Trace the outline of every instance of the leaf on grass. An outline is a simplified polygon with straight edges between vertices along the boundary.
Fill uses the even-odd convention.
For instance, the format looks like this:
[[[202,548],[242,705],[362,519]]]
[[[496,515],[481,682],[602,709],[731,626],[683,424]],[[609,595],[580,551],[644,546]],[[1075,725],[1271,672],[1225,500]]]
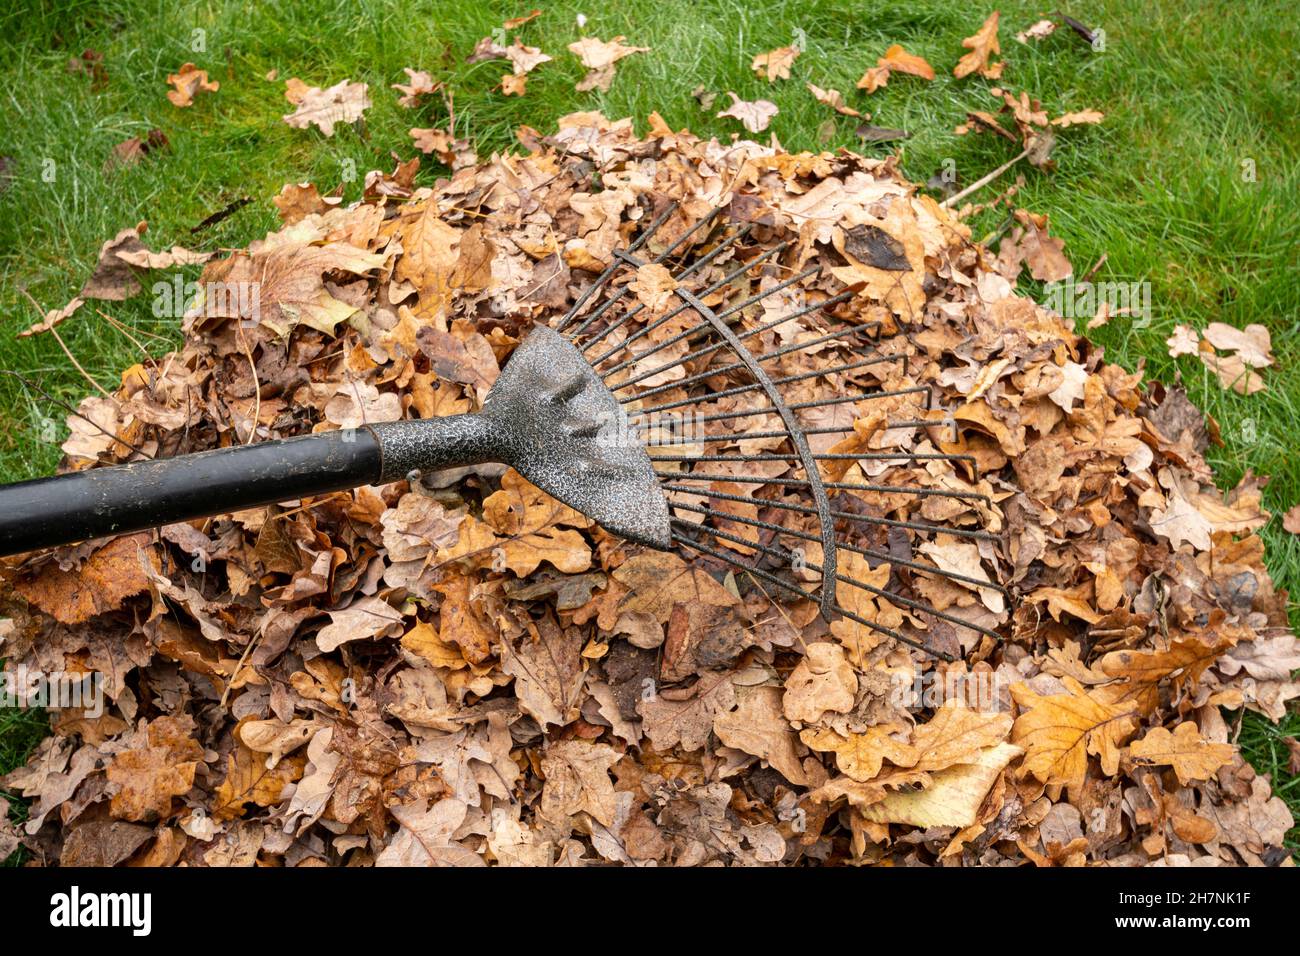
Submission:
[[[990,58],[1001,52],[998,37],[999,11],[994,11],[987,19],[976,34],[963,40],[961,45],[970,51],[962,56],[953,71],[954,77],[961,79],[977,71],[985,79],[998,79],[1001,75],[1006,62],[1001,61],[990,63]]]
[[[1087,109],[1080,111],[1067,113],[1050,121],[1051,125],[1067,128],[1073,125],[1092,125],[1100,123],[1104,118],[1104,114],[1099,111],[1091,109]]]
[[[392,84],[391,88],[403,93],[398,101],[399,105],[408,108],[414,108],[419,105],[421,97],[435,93],[443,89],[443,81],[435,81],[427,71],[418,71],[408,67],[403,69],[408,77],[408,84]]]
[[[167,83],[175,88],[167,92],[167,98],[177,107],[184,108],[192,105],[194,96],[201,92],[217,92],[221,85],[215,81],[209,81],[207,71],[196,68],[195,64],[186,62],[177,73],[171,74],[167,77]]]
[[[878,58],[876,67],[868,68],[855,86],[869,94],[885,86],[891,74],[895,72],[915,76],[928,81],[935,79],[935,72],[929,63],[922,57],[909,53],[898,43],[889,47],[884,55]]]
[[[1165,340],[1168,347],[1168,354],[1174,358],[1184,355],[1193,355],[1199,353],[1199,338],[1195,330],[1186,325],[1180,324],[1175,326],[1173,333]]]
[[[718,118],[731,117],[740,120],[747,130],[756,133],[765,130],[773,117],[780,113],[775,103],[766,100],[742,101],[733,91],[726,91],[732,99],[731,106],[717,114]]]
[[[297,107],[294,112],[283,116],[284,121],[293,128],[304,129],[314,124],[326,137],[333,137],[335,123],[351,124],[362,118],[363,113],[371,104],[368,94],[368,85],[344,80],[326,89],[310,87],[295,78],[286,81],[286,98]]]
[[[832,89],[823,89],[811,83],[806,84],[808,90],[818,102],[830,107],[840,114],[856,117],[863,116],[859,111],[847,105],[844,100],[843,96],[839,91]]]
[[[650,47],[625,46],[622,42],[625,36],[618,36],[608,42],[592,37],[585,37],[568,45],[568,49],[578,57],[580,61],[589,71],[575,88],[580,92],[598,89],[608,92],[615,73],[615,64],[620,60],[635,53],[648,52]]]
[[[754,56],[750,67],[758,77],[767,79],[769,83],[774,82],[779,79],[789,79],[791,67],[802,51],[794,46],[785,46]]]

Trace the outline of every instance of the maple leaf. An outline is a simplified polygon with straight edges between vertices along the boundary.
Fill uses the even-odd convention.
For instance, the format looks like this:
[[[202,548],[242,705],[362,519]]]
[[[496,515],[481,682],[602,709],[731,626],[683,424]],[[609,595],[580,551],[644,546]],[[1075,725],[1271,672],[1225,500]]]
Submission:
[[[149,821],[170,816],[174,797],[185,795],[193,785],[195,773],[203,757],[203,749],[194,738],[195,725],[192,719],[186,716],[161,716],[151,722],[142,721],[128,747],[115,755],[106,772],[111,794],[110,809],[115,818],[136,821]]]
[[[1090,753],[1100,757],[1104,772],[1111,776],[1117,771],[1121,744],[1136,728],[1136,720],[1132,710],[1106,704],[1090,694],[1072,677],[1062,677],[1067,693],[1040,697],[1021,682],[1012,686],[1012,694],[1018,706],[1025,711],[1016,719],[1012,729],[1011,742],[1024,748],[1023,772],[1032,774],[1043,783],[1065,785],[1073,790],[1082,786],[1087,771],[1087,758]]]
[[[717,114],[718,118],[731,117],[740,120],[747,130],[756,133],[764,131],[773,117],[780,113],[775,103],[766,100],[742,101],[733,91],[726,91],[732,99],[731,106]]]
[[[191,106],[195,95],[200,92],[217,92],[221,85],[215,81],[209,81],[207,71],[198,69],[193,63],[186,62],[177,73],[171,74],[167,77],[167,83],[175,88],[167,92],[167,98],[176,106],[182,108]]]
[[[332,137],[335,124],[339,122],[350,124],[356,122],[370,106],[367,84],[344,80],[326,89],[311,87],[295,79],[286,81],[286,98],[297,107],[294,112],[283,117],[284,121],[293,128],[304,129],[313,124],[327,137]]]
[[[78,568],[65,570],[56,563],[45,564],[32,579],[20,579],[14,583],[14,591],[64,624],[79,624],[98,615],[119,609],[125,599],[148,589],[150,581],[145,564],[157,571],[161,565],[150,533],[142,533],[114,538],[91,553]]]
[[[1185,786],[1192,781],[1210,779],[1221,767],[1229,765],[1236,759],[1236,748],[1229,744],[1211,743],[1205,739],[1194,721],[1186,721],[1177,725],[1172,733],[1164,727],[1153,727],[1144,737],[1130,744],[1129,752],[1138,765],[1167,765],[1173,768],[1180,783]]]
[[[971,51],[962,56],[953,71],[953,76],[959,79],[978,71],[981,76],[987,79],[997,79],[1001,76],[1005,63],[1001,61],[990,63],[990,58],[1000,52],[998,33],[999,11],[994,11],[987,19],[976,34],[963,40],[962,45]]]
[[[761,78],[765,77],[769,82],[774,82],[779,79],[789,79],[791,67],[802,51],[794,46],[786,46],[756,55],[752,60],[751,69]]]

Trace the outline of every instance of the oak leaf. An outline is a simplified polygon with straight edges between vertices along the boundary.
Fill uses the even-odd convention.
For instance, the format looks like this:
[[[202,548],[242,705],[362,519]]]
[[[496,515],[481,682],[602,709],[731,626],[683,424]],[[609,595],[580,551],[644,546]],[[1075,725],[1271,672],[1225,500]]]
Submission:
[[[978,71],[981,76],[987,79],[997,79],[1001,76],[1005,63],[1001,61],[990,63],[990,58],[1000,52],[998,35],[999,12],[995,10],[987,19],[976,34],[963,40],[962,45],[971,51],[962,56],[953,71],[953,76],[960,79]]]
[[[191,106],[195,95],[200,92],[216,92],[221,87],[217,81],[209,81],[207,71],[196,68],[195,64],[186,62],[177,73],[171,74],[167,77],[167,83],[175,88],[167,92],[167,97],[175,106],[183,108]]]
[[[1172,733],[1164,727],[1153,727],[1144,737],[1130,744],[1129,751],[1137,765],[1167,765],[1172,767],[1180,783],[1185,786],[1192,781],[1210,779],[1221,767],[1233,764],[1238,750],[1228,743],[1213,743],[1205,739],[1194,721],[1184,721],[1176,726]]]
[[[717,114],[718,118],[729,117],[738,119],[751,132],[758,133],[766,129],[779,110],[775,103],[765,100],[743,101],[733,91],[726,91],[732,99],[731,106]]]
[[[110,810],[114,817],[133,821],[149,821],[170,816],[174,798],[188,792],[193,785],[196,771],[203,758],[203,749],[195,738],[195,725],[191,716],[162,716],[149,723],[142,722],[135,733],[130,747],[117,754],[108,766],[106,773],[111,795]]]
[[[769,82],[774,82],[779,79],[789,79],[791,67],[802,51],[794,46],[786,46],[753,56],[751,67],[756,74],[761,78],[765,77]]]
[[[333,137],[335,123],[355,123],[371,105],[367,84],[345,80],[325,89],[310,87],[300,81],[286,81],[286,97],[298,107],[294,112],[283,117],[284,121],[293,128],[304,129],[313,124],[327,137]]]
[[[1060,784],[1076,789],[1084,783],[1089,753],[1099,756],[1104,770],[1110,777],[1117,773],[1121,746],[1137,727],[1133,711],[1101,702],[1073,678],[1065,675],[1061,680],[1067,689],[1065,694],[1039,696],[1021,682],[1012,686],[1012,695],[1022,712],[1013,725],[1011,741],[1025,749],[1023,771],[1032,774],[1044,784]]]

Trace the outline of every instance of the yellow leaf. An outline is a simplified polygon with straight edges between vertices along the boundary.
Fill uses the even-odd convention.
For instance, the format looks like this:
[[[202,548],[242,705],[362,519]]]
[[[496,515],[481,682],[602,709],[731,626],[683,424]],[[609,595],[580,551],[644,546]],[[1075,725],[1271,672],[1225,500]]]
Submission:
[[[1088,753],[1101,757],[1103,770],[1111,777],[1117,772],[1121,745],[1136,727],[1133,711],[1105,703],[1090,694],[1072,677],[1061,678],[1069,693],[1041,697],[1021,682],[1012,687],[1012,695],[1023,712],[1014,722],[1011,741],[1025,748],[1024,770],[1046,784],[1061,784],[1074,788],[1082,786],[1086,774]]]
[[[1156,727],[1129,747],[1135,762],[1141,765],[1167,765],[1173,768],[1180,783],[1185,785],[1194,780],[1206,780],[1213,776],[1219,768],[1232,763],[1237,749],[1230,744],[1211,743],[1202,736],[1194,721],[1186,721],[1179,724],[1172,733],[1163,727]]]
[[[868,821],[882,823],[899,823],[922,827],[942,826],[967,827],[975,825],[977,812],[998,776],[1011,760],[1023,752],[1020,747],[1005,742],[977,752],[970,762],[955,765],[933,774],[931,785],[923,790],[892,793],[876,804],[859,809],[859,813]]]

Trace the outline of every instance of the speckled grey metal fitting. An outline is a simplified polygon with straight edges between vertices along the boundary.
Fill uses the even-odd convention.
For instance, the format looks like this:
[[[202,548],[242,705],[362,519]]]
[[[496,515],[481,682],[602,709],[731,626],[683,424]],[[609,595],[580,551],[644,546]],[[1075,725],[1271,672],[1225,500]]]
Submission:
[[[629,428],[621,405],[567,338],[542,325],[531,330],[509,359],[478,413],[416,422],[397,422],[372,426],[382,452],[380,483],[399,480],[413,470],[424,472],[485,462],[507,463],[540,489],[599,523],[606,530],[639,543],[666,550],[673,545],[666,498],[640,437]]]

